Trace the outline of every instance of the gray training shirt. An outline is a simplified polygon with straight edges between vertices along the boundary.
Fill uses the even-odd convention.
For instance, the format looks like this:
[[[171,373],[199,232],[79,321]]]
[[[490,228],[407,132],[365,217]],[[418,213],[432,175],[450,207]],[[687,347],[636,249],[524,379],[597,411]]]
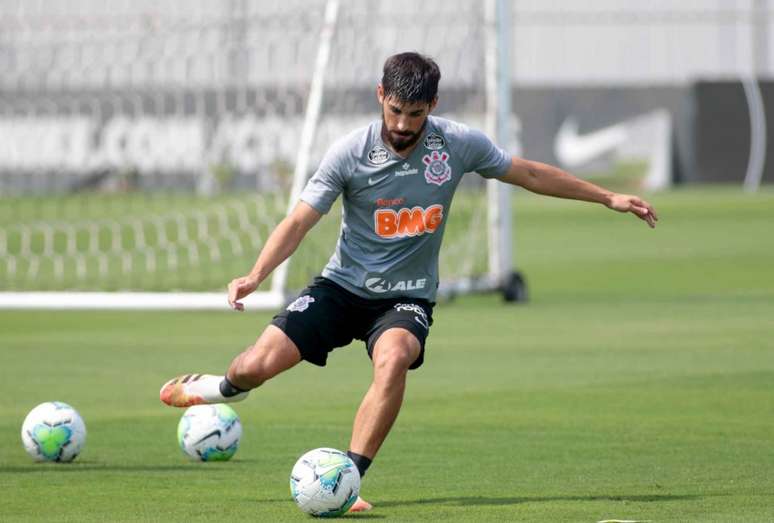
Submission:
[[[301,195],[301,199],[323,214],[327,213],[339,194],[343,194],[343,214],[340,234],[335,251],[321,274],[355,294],[367,298],[413,297],[434,301],[438,285],[438,258],[452,197],[465,172],[476,172],[487,178],[504,176],[511,163],[511,157],[482,133],[450,120],[429,116],[421,137],[411,154],[405,159],[394,154],[381,139],[382,121],[377,121],[342,138],[331,147]]]

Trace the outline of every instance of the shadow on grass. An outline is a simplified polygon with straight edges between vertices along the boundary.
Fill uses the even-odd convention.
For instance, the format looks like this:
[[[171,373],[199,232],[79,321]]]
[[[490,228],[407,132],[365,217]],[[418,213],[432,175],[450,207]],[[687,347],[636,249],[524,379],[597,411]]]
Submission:
[[[350,519],[354,518],[361,519],[385,519],[387,516],[380,514],[376,514],[372,512],[360,512],[358,513],[349,513],[339,516],[327,517],[324,519],[338,519],[343,518]],[[292,499],[289,495],[287,498],[282,498],[264,499],[257,502],[259,505],[268,503],[273,504],[285,504],[292,503]],[[247,501],[253,502],[256,500],[244,500]]]
[[[164,465],[133,465],[119,464],[121,465],[95,462],[82,462],[78,463],[37,463],[29,465],[13,466],[0,466],[0,474],[37,473],[45,473],[53,471],[57,473],[66,472],[74,473],[79,472],[169,472],[199,472],[201,468],[188,463]],[[202,466],[209,466],[209,463]]]
[[[422,505],[451,504],[461,506],[512,505],[527,503],[532,503],[562,501],[615,501],[638,502],[661,502],[699,499],[704,496],[690,495],[605,495],[571,496],[523,497],[447,497],[407,500],[377,502],[378,507],[386,507],[412,505]]]

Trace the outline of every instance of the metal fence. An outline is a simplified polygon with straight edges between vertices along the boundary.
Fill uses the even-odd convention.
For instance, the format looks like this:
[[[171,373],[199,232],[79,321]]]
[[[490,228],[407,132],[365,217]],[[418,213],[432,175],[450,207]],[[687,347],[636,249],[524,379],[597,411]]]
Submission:
[[[34,89],[172,86],[201,87],[279,85],[285,87],[306,79],[317,42],[316,28],[325,3],[320,0],[234,0],[214,2],[203,0],[131,0],[104,2],[96,0],[0,0],[0,89]],[[512,0],[512,76],[516,85],[619,84],[682,84],[697,78],[727,78],[754,71],[763,76],[774,76],[774,6],[772,0],[654,0],[634,3],[615,0]],[[371,2],[350,0],[343,2],[340,35],[352,44],[333,58],[329,81],[341,86],[370,85],[379,70],[380,62],[363,64],[353,59],[362,48],[384,57],[398,49],[419,48],[434,55],[447,73],[446,86],[463,86],[469,77],[462,71],[477,67],[476,53],[459,53],[473,37],[460,21],[481,16],[478,3],[465,0]],[[450,37],[443,46],[430,43],[424,36],[441,25]],[[377,22],[366,31],[356,23],[359,18]]]

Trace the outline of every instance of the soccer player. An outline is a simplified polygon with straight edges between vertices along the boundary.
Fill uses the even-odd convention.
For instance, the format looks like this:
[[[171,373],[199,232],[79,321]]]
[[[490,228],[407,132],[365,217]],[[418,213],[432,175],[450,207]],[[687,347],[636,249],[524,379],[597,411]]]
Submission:
[[[324,367],[329,352],[356,339],[364,341],[373,365],[373,380],[355,416],[348,453],[363,476],[383,443],[401,408],[408,371],[422,366],[438,282],[439,251],[454,191],[463,177],[473,172],[541,194],[602,204],[615,211],[633,214],[654,228],[657,217],[651,205],[636,196],[613,193],[552,166],[509,155],[480,132],[453,121],[431,116],[438,100],[439,69],[434,60],[416,53],[402,53],[387,58],[376,93],[382,118],[343,137],[332,146],[306,186],[295,208],[283,219],[269,237],[250,273],[228,284],[228,302],[236,311],[244,308],[241,300],[255,290],[281,262],[291,255],[307,233],[330,208],[337,196],[343,195],[343,215],[339,238],[334,253],[320,275],[285,309],[275,316],[254,345],[235,357],[224,376],[185,374],[166,383],[159,393],[162,402],[176,407],[243,400],[251,390],[303,360]],[[372,505],[359,498],[352,511],[369,510]]]

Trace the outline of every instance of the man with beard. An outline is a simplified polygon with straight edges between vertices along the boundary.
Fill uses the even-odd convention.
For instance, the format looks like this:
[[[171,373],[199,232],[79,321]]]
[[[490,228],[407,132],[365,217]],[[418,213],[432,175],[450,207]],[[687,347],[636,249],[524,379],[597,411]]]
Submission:
[[[254,345],[235,357],[225,375],[184,375],[165,383],[160,393],[161,401],[176,407],[243,400],[252,389],[304,360],[324,367],[329,352],[356,339],[364,341],[373,365],[373,380],[356,414],[348,453],[363,476],[383,443],[401,408],[408,371],[422,366],[438,282],[438,256],[453,194],[464,174],[474,172],[542,194],[599,203],[622,213],[630,212],[654,228],[657,217],[651,205],[635,196],[613,193],[549,165],[514,157],[493,144],[485,135],[462,124],[429,115],[436,106],[440,71],[434,61],[416,53],[401,53],[387,59],[376,93],[383,117],[341,139],[332,146],[304,190],[296,207],[272,232],[249,275],[234,279],[228,286],[228,301],[235,310],[244,310],[240,300],[249,294],[282,262],[292,254],[304,236],[330,208],[340,193],[343,197],[343,214],[340,234],[335,251],[323,271],[287,308],[276,315]],[[368,510],[372,505],[359,498],[351,510]]]

